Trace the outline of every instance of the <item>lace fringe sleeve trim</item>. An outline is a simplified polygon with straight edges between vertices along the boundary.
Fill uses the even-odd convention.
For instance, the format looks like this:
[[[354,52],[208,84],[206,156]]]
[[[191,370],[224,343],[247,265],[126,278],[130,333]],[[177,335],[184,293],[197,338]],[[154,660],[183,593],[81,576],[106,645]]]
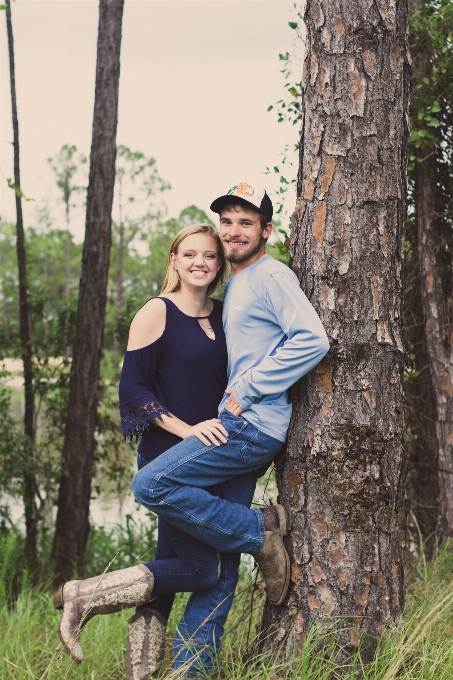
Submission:
[[[134,437],[137,442],[145,431],[151,427],[156,427],[154,420],[157,418],[162,421],[162,415],[172,416],[166,407],[151,394],[138,397],[124,404],[120,405],[120,412],[123,436],[125,440],[133,441]]]

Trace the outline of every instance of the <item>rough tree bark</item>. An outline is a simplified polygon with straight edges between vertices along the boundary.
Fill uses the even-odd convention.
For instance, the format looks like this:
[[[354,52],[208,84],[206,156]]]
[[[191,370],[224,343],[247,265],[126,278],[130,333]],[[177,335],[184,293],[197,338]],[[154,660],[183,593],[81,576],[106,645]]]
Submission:
[[[70,576],[76,566],[82,563],[89,532],[89,512],[100,363],[102,349],[111,236],[111,216],[115,175],[116,140],[122,18],[124,0],[100,0],[100,10],[97,52],[96,84],[89,180],[87,199],[86,224],[72,365],[71,370],[69,402],[63,453],[66,469],[60,484],[54,549],[57,579],[64,580]]]
[[[266,607],[263,624],[268,633],[263,649],[281,644],[283,654],[290,658],[302,640],[308,625],[323,621],[326,628],[338,627],[337,640],[344,648],[339,656],[348,656],[364,638],[363,657],[368,660],[386,626],[397,620],[403,606],[403,543],[406,521],[404,475],[402,375],[405,355],[402,334],[402,272],[406,201],[406,155],[410,71],[408,47],[408,9],[405,1],[381,0],[371,4],[366,0],[308,0],[305,11],[307,35],[304,75],[304,106],[296,209],[294,213],[291,243],[291,266],[301,280],[301,286],[320,314],[331,341],[331,350],[321,364],[296,387],[286,457],[278,463],[280,500],[290,507],[291,529],[287,545],[293,562],[292,585],[285,603],[279,608]]]
[[[452,330],[448,321],[440,267],[437,262],[441,241],[436,213],[437,175],[436,148],[428,147],[422,151],[423,157],[416,165],[416,215],[422,304],[425,323],[425,335],[428,361],[435,400],[439,484],[441,511],[442,533],[444,537],[453,537],[453,353]]]
[[[20,333],[23,366],[24,386],[24,432],[30,443],[28,452],[29,462],[24,472],[24,486],[23,497],[25,510],[26,542],[25,546],[28,565],[34,570],[37,563],[37,510],[36,501],[37,485],[32,462],[35,438],[32,342],[29,310],[26,253],[22,206],[22,197],[20,175],[20,164],[19,133],[15,77],[14,41],[13,36],[10,0],[6,0],[6,17],[9,59],[13,133],[15,202],[16,206],[16,247],[18,264],[19,284],[19,311]]]

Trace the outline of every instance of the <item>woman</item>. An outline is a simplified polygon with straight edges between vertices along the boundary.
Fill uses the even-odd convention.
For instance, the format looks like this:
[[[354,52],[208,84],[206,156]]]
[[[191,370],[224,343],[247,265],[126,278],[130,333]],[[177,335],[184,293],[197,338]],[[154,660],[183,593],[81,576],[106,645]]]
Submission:
[[[227,355],[222,323],[222,303],[209,297],[225,279],[226,265],[219,236],[210,224],[188,226],[178,233],[171,245],[166,274],[160,297],[150,299],[138,312],[132,323],[120,383],[120,407],[124,437],[141,438],[138,448],[138,464],[139,468],[183,439],[196,435],[205,445],[225,443],[228,434],[216,416],[227,382]],[[127,679],[144,680],[158,669],[163,659],[166,623],[176,592],[198,592],[218,588],[228,596],[219,602],[222,618],[226,618],[235,584],[239,556],[222,557],[213,549],[160,519],[155,561],[81,581],[68,582],[54,595],[55,606],[64,609],[58,633],[65,649],[76,662],[81,662],[83,655],[78,638],[81,627],[96,614],[107,613],[134,606],[139,607],[130,620],[127,656]],[[178,651],[177,666],[183,664],[189,675],[206,653],[200,650],[184,651],[180,640],[196,641],[199,628],[204,628],[205,640],[214,634],[205,620],[200,620],[196,629],[197,600],[192,596],[186,616],[178,628],[176,647]],[[223,621],[217,621],[216,638],[223,632]],[[222,489],[214,489],[210,492],[222,494]]]

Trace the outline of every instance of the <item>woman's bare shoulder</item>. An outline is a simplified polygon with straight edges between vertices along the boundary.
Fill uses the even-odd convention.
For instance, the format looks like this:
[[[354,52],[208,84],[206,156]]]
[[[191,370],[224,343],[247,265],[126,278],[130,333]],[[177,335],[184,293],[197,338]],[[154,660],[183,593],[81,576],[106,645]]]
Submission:
[[[164,301],[160,298],[152,298],[136,314],[131,324],[127,349],[134,350],[147,346],[159,339],[162,335],[165,329],[166,321],[166,306]]]

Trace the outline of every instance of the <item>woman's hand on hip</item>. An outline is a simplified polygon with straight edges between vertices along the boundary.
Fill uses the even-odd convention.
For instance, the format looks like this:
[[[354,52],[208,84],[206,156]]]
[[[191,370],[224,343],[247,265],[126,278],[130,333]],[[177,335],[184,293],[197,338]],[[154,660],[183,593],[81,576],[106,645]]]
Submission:
[[[203,444],[208,445],[213,444],[216,446],[227,443],[228,432],[221,423],[220,419],[215,418],[210,420],[203,421],[193,426],[188,426],[187,430],[183,438],[185,439],[191,436],[196,436]]]

